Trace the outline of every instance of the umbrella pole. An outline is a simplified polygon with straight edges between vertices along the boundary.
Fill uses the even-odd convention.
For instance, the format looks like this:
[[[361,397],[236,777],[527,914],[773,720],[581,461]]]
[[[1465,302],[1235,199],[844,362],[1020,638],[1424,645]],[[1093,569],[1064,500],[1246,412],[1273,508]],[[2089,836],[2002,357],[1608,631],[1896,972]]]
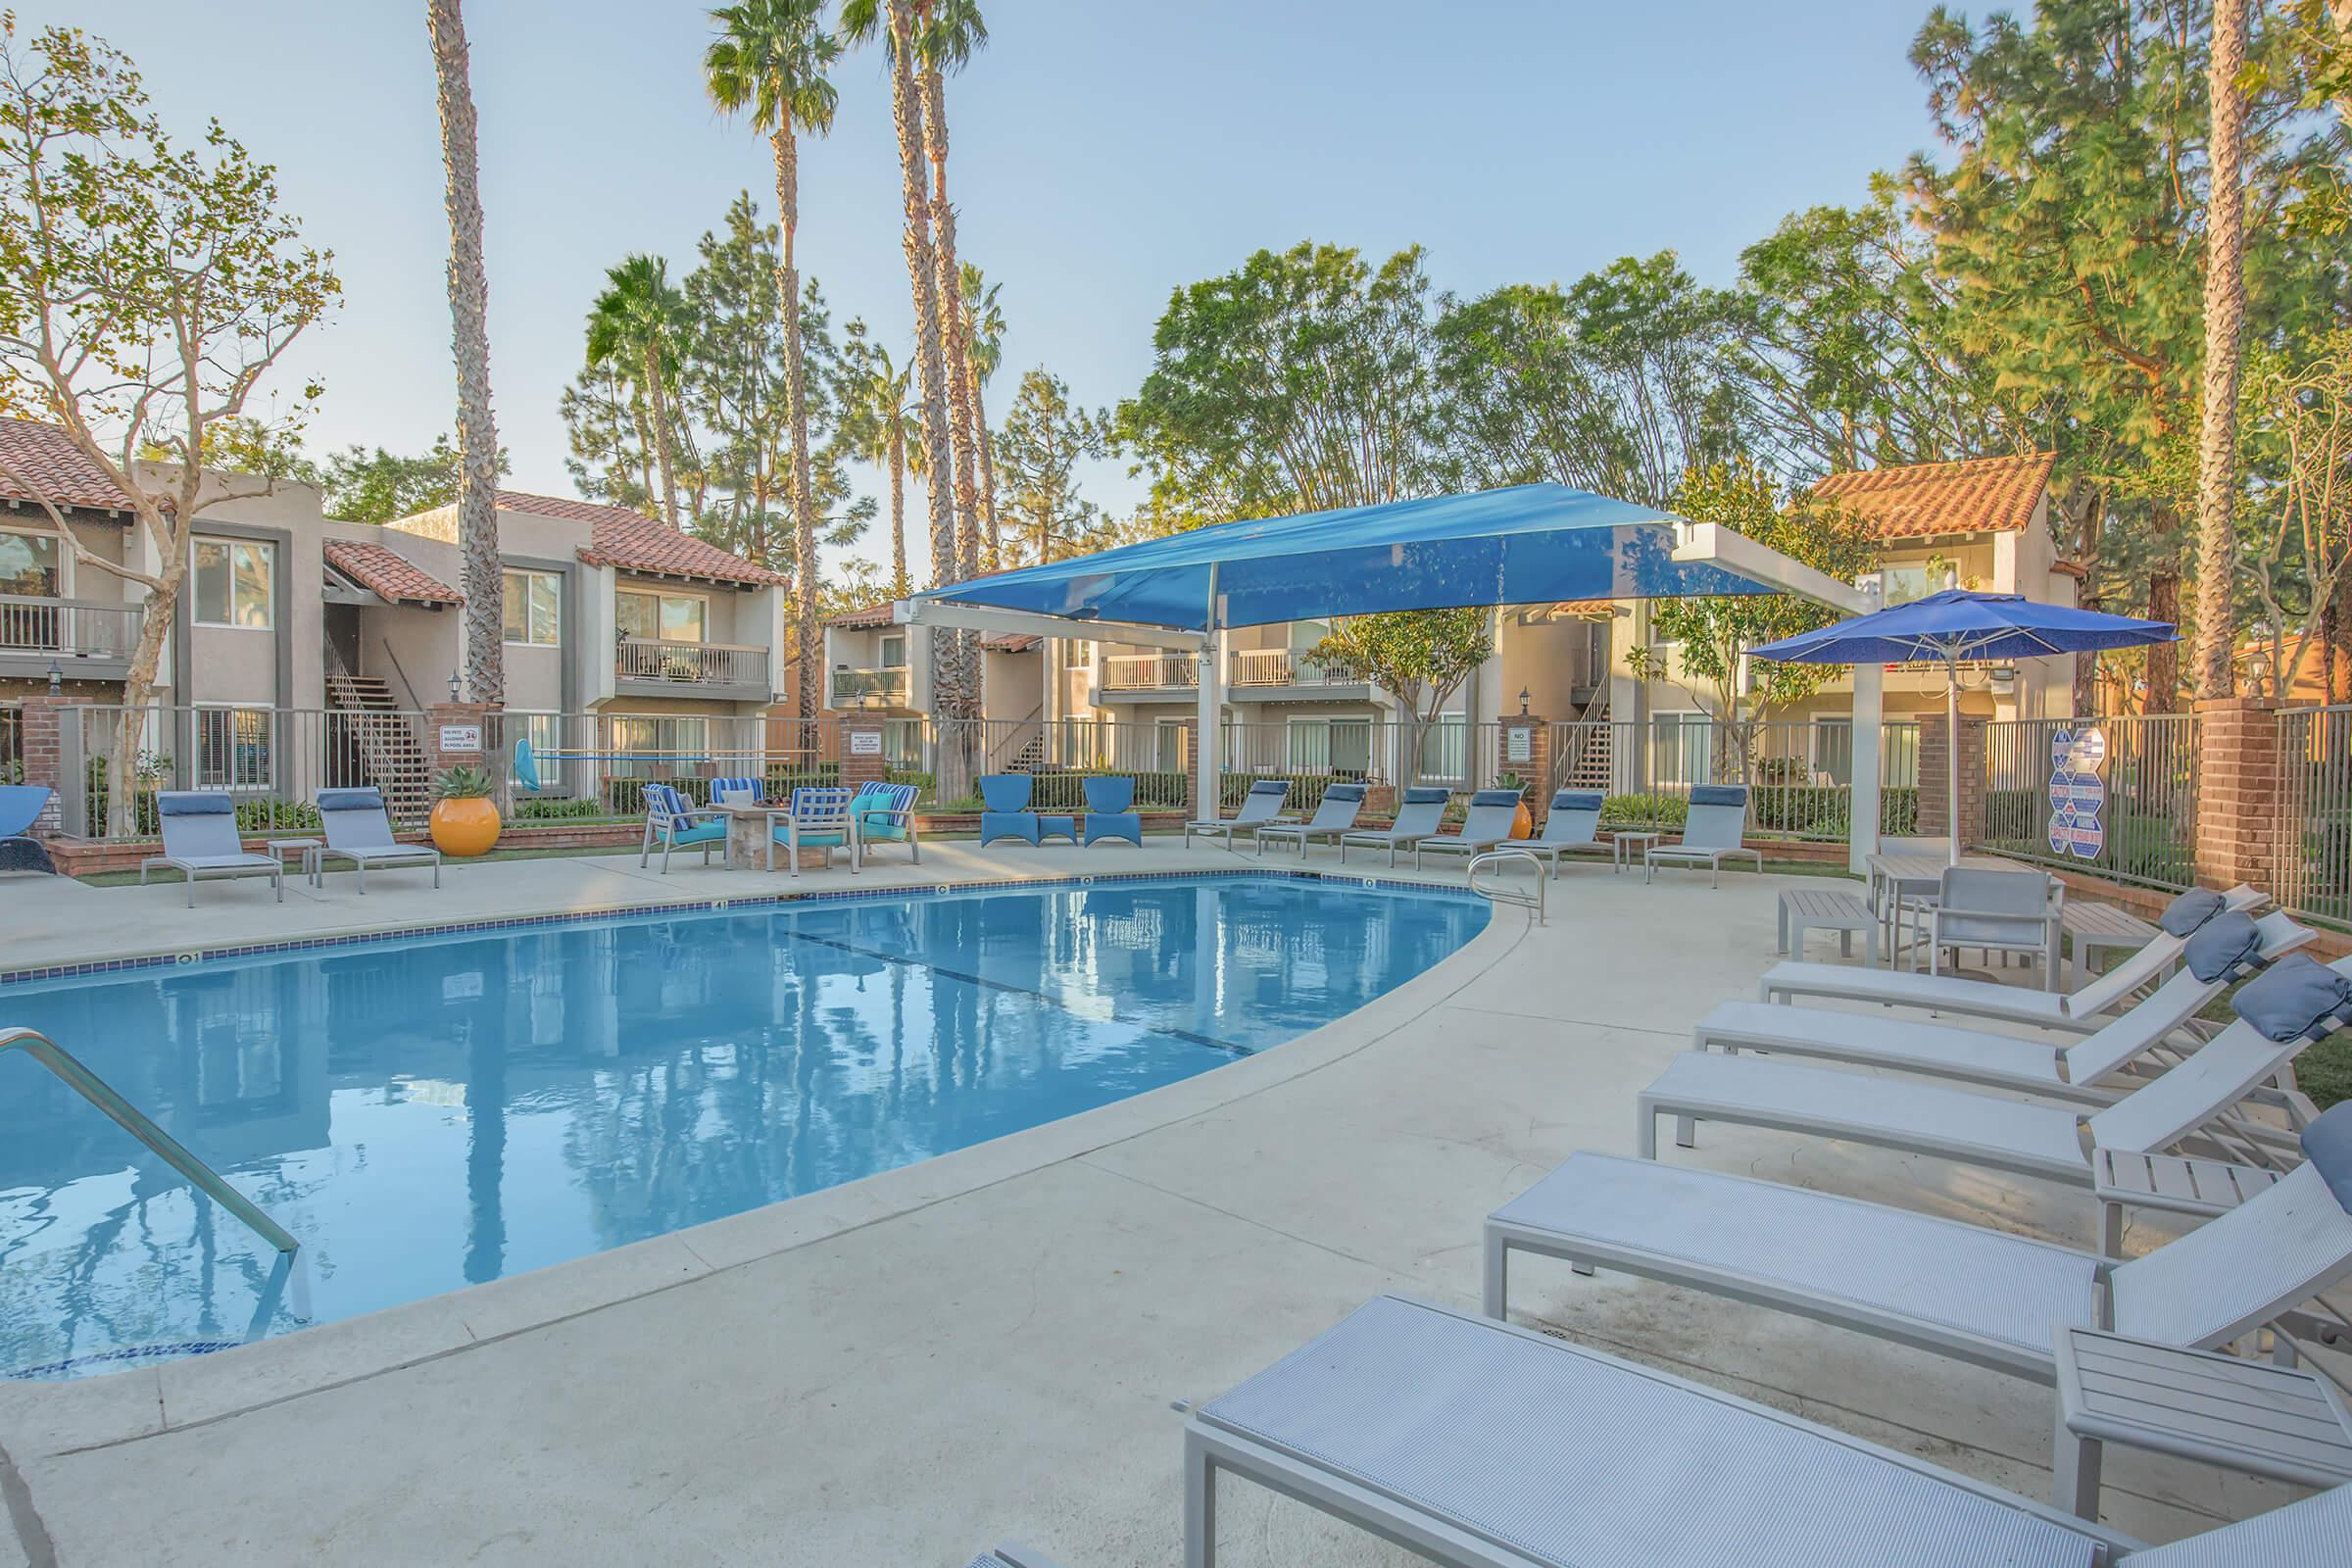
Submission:
[[[1959,864],[1961,854],[1957,792],[1959,773],[1957,755],[1959,742],[1957,697],[1957,656],[1947,656],[1947,729],[1946,759],[1948,864],[1955,866]]]

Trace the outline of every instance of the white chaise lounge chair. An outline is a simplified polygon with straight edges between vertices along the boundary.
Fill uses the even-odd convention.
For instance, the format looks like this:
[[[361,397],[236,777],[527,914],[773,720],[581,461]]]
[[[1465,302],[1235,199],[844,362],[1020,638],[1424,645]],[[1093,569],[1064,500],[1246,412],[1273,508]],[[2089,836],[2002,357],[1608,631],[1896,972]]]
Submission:
[[[1328,785],[1312,818],[1305,822],[1272,821],[1255,828],[1254,842],[1261,855],[1269,843],[1295,842],[1302,858],[1309,844],[1319,839],[1336,843],[1342,834],[1352,830],[1368,789],[1361,783],[1339,783]]]
[[[1424,855],[1431,852],[1475,857],[1509,842],[1522,798],[1519,789],[1477,790],[1471,797],[1460,832],[1455,835],[1433,834],[1419,838],[1414,845],[1416,869],[1422,866]]]
[[[2082,1187],[2096,1186],[2092,1149],[2131,1153],[2161,1152],[2227,1115],[2259,1085],[2272,1081],[2308,1046],[2352,1018],[2352,956],[2325,967],[2303,955],[2290,955],[2239,990],[2230,1003],[2239,1018],[2185,1059],[2087,1116],[2078,1107],[2035,1104],[1951,1087],[1699,1051],[1684,1052],[1638,1098],[1637,1147],[1642,1157],[1654,1157],[1656,1118],[1675,1116],[1678,1146],[1691,1147],[1695,1120],[1719,1120],[1914,1152]],[[2303,1096],[2286,1092],[2276,1099],[2297,1130],[2311,1119]]]
[[[1549,807],[1542,834],[1512,843],[1511,848],[1526,851],[1547,860],[1551,873],[1557,875],[1563,856],[1587,852],[1606,857],[1613,853],[1612,843],[1597,838],[1597,828],[1605,798],[1599,791],[1557,790]]]
[[[1402,1298],[1380,1296],[1302,1348],[1197,1410],[1185,1425],[1186,1568],[1215,1568],[1217,1482],[1222,1474],[1249,1480],[1391,1541],[1427,1559],[1465,1568],[2185,1568],[2229,1562],[2246,1568],[2287,1568],[2352,1529],[2352,1488],[2341,1488],[2168,1546],[2148,1548],[2093,1523],[1833,1429],[1595,1350]]]
[[[247,853],[243,848],[236,822],[234,800],[225,793],[207,791],[164,791],[157,794],[160,832],[165,853],[142,859],[140,880],[143,886],[154,869],[178,869],[187,881],[187,906],[194,907],[197,880],[265,875],[271,879],[277,902],[283,902],[283,861],[274,855]]]
[[[1390,865],[1395,866],[1399,849],[1410,849],[1440,830],[1450,793],[1442,787],[1416,786],[1404,789],[1391,827],[1384,829],[1356,829],[1340,835],[1340,859],[1345,862],[1349,846],[1387,848]]]
[[[313,851],[316,879],[321,886],[328,860],[343,860],[355,867],[357,892],[366,895],[366,876],[369,867],[428,866],[435,889],[440,886],[441,855],[433,846],[400,844],[394,837],[381,792],[373,787],[319,790],[315,801],[325,840],[323,847]]]
[[[1767,1003],[1811,997],[1921,1008],[2087,1033],[2102,1026],[2104,1014],[2125,1002],[2178,959],[2186,939],[2203,920],[2226,908],[2250,911],[2267,902],[2267,895],[2242,884],[2222,895],[2201,891],[2177,898],[2161,919],[2161,934],[2140,951],[2092,982],[2069,994],[1991,984],[1977,980],[1794,959],[1774,964],[1759,981],[1759,996]]]
[[[1721,865],[1726,858],[1744,858],[1753,860],[1759,874],[1762,869],[1762,853],[1742,846],[1748,799],[1747,787],[1735,785],[1702,785],[1691,788],[1681,841],[1675,845],[1648,844],[1644,858],[1644,881],[1648,881],[1656,864],[1707,864],[1711,871],[1711,886],[1719,886]]]
[[[1229,819],[1214,817],[1188,821],[1184,831],[1187,850],[1195,835],[1221,837],[1230,850],[1235,834],[1248,833],[1253,837],[1259,827],[1289,820],[1280,814],[1290,788],[1288,780],[1262,779],[1253,782],[1245,796],[1236,817]]]
[[[1694,1049],[1830,1059],[2098,1105],[2111,1102],[2136,1084],[2123,1073],[2163,1069],[2166,1042],[2249,970],[2246,961],[2224,951],[2236,928],[2258,944],[2252,963],[2265,966],[2313,942],[2316,934],[2280,911],[2257,920],[2234,910],[2209,922],[2189,944],[2184,966],[2128,1010],[2109,1019],[2095,1032],[2064,1044],[1873,1013],[1736,1001],[1721,1004],[1693,1029]]]
[[[2055,1333],[2069,1327],[2098,1327],[2158,1344],[2212,1350],[2284,1315],[2352,1274],[2352,1102],[2323,1113],[2302,1135],[2305,1162],[2268,1189],[2185,1235],[2129,1262],[1891,1206],[1751,1178],[1580,1152],[1487,1219],[1483,1302],[1491,1317],[1506,1313],[1509,1253],[1530,1252],[1565,1260],[1582,1272],[1610,1268],[1811,1317],[2043,1383],[2055,1381]]]

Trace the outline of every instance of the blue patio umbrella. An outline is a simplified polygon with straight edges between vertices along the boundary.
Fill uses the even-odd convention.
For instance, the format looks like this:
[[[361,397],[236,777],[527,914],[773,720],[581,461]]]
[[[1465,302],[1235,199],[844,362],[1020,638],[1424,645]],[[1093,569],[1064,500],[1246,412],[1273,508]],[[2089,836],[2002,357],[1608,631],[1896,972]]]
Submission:
[[[1779,662],[1856,665],[1943,662],[1948,668],[1946,736],[1957,739],[1958,667],[1962,662],[2003,661],[2146,645],[2176,640],[2174,625],[2032,601],[2021,595],[1977,592],[1955,588],[1748,650],[1750,657]],[[1946,744],[1947,801],[1957,801],[1957,744]],[[1957,810],[1948,811],[1950,860],[1956,864],[1960,856]]]

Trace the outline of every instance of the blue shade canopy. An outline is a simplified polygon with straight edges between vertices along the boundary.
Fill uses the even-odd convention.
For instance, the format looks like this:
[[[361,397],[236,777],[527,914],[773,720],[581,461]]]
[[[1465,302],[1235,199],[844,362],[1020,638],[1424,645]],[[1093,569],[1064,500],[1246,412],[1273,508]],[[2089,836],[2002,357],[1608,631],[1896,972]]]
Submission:
[[[1748,649],[1751,657],[1779,662],[1846,664],[2012,660],[2171,642],[2177,635],[2174,625],[2035,602],[2019,595],[1949,589],[1803,634]]]
[[[1674,562],[1678,517],[1549,482],[1477,492],[1210,526],[1046,565],[988,576],[916,595],[915,599],[1188,630],[1209,629],[1212,566],[1215,574],[1216,625],[1240,626],[1401,610],[1550,603],[1564,600],[1742,594],[1776,591],[1715,564]]]

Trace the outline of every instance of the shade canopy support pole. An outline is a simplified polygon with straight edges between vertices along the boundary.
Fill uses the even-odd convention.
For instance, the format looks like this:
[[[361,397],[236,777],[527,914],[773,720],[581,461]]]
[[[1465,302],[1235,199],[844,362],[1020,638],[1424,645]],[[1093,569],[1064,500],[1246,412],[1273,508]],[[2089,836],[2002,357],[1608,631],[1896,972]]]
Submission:
[[[1884,742],[1884,672],[1882,666],[1872,663],[1853,666],[1852,683],[1849,811],[1849,869],[1853,875],[1867,877],[1869,858],[1879,852]]]
[[[1210,564],[1202,636],[1197,650],[1197,715],[1195,758],[1195,798],[1193,815],[1196,820],[1213,820],[1221,814],[1219,788],[1222,692],[1219,645],[1218,566]]]

